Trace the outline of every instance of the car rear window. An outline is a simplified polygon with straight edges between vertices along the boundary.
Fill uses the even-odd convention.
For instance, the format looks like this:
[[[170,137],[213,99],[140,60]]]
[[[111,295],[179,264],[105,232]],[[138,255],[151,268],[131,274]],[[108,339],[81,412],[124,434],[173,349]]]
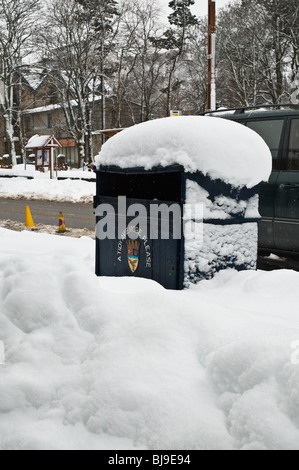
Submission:
[[[273,160],[273,169],[278,169],[278,162],[279,150],[281,139],[284,122],[284,119],[273,119],[269,120],[248,121],[246,125],[250,128],[258,133],[265,141],[269,147],[271,151]]]
[[[299,171],[299,119],[293,119],[291,123],[290,136],[289,145],[288,160],[287,169],[292,171]]]

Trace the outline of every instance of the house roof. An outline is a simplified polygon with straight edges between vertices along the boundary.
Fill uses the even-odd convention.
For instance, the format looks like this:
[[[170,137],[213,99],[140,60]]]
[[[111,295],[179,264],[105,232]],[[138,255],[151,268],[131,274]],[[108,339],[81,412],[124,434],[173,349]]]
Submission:
[[[46,74],[39,69],[30,69],[30,70],[22,72],[22,78],[25,83],[34,91],[38,90],[42,85],[47,78],[47,74]]]
[[[94,131],[93,130],[92,135],[105,135],[107,137],[111,137],[120,132],[124,130],[124,128],[115,128],[113,129],[107,129]]]
[[[22,111],[22,114],[25,115],[41,113],[49,112],[57,109],[61,109],[64,107],[60,104],[52,104],[45,106],[41,106],[34,108],[27,109]],[[71,100],[69,104],[75,108],[78,107],[78,103],[74,100]],[[101,101],[102,98],[99,96],[95,96],[93,100],[94,100],[94,103]],[[90,98],[89,102],[92,102],[92,99]],[[106,97],[107,100],[110,97]]]

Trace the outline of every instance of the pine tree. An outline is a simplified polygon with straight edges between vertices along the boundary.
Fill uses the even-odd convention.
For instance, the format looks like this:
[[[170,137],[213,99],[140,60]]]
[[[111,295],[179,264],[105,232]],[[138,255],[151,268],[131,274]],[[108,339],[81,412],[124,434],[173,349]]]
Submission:
[[[171,52],[169,59],[169,67],[167,73],[168,79],[168,83],[165,89],[166,97],[166,114],[168,116],[171,108],[172,94],[173,88],[181,85],[177,80],[176,84],[174,78],[178,62],[184,51],[185,46],[188,39],[188,30],[189,28],[198,24],[198,20],[196,16],[192,14],[190,7],[196,2],[193,0],[171,0],[168,5],[173,11],[168,17],[168,19],[170,26],[163,34],[162,38],[155,40],[155,44],[160,46],[160,48]]]
[[[117,6],[117,2],[114,0],[75,0],[83,7],[84,11],[83,15],[85,20],[89,20],[92,25],[97,33],[112,32],[113,28],[113,21],[115,17],[119,14]]]
[[[174,49],[178,49],[180,54],[185,44],[186,36],[186,32],[188,27],[197,25],[198,21],[197,17],[190,12],[190,7],[195,3],[194,0],[173,0],[169,2],[169,7],[174,11],[168,16],[168,20],[171,27],[166,30],[163,35],[157,42],[162,49],[170,50]]]
[[[195,4],[195,0],[173,0],[169,2],[169,7],[173,9],[173,11],[168,17],[169,22],[170,24],[181,28],[185,28],[187,26],[193,26],[198,24],[198,20],[196,16],[191,13],[190,7]]]

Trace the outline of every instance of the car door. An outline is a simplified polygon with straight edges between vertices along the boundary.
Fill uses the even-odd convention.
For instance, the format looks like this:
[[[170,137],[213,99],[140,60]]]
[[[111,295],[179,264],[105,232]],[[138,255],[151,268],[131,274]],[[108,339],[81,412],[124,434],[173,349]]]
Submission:
[[[275,246],[274,241],[274,228],[275,206],[275,202],[277,187],[277,182],[282,162],[283,136],[286,128],[286,121],[283,117],[276,118],[270,117],[261,119],[257,118],[247,121],[246,126],[258,133],[265,141],[271,150],[273,164],[272,162],[273,170],[268,182],[261,184],[259,211],[262,218],[259,225],[259,250],[273,250]]]
[[[280,250],[299,253],[299,118],[289,118],[288,127],[286,149],[286,164],[285,169],[280,172],[277,181],[277,189],[275,205],[274,239],[276,248]]]

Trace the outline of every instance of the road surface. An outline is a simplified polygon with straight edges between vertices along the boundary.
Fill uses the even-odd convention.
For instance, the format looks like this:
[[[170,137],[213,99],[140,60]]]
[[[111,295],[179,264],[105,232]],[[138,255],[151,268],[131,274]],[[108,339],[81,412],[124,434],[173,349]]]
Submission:
[[[4,199],[0,198],[0,220],[6,220],[8,219],[17,222],[25,222],[25,213],[26,205],[29,205],[35,224],[53,225],[58,227],[59,213],[62,212],[64,216],[66,225],[67,228],[95,230],[95,217],[93,213],[93,208],[92,204],[86,204],[62,202],[33,201]]]
[[[266,271],[270,271],[280,269],[287,269],[297,271],[299,271],[299,259],[295,257],[286,258],[280,257],[282,258],[273,258],[269,257],[259,256],[258,261],[258,269]]]
[[[35,224],[40,224],[56,226],[58,227],[59,213],[63,212],[67,229],[87,229],[91,231],[95,231],[95,218],[92,204],[86,204],[62,202],[33,201],[4,199],[0,198],[0,220],[10,220],[17,222],[25,223],[25,211],[26,205],[29,205]],[[299,259],[288,259],[282,258],[276,259],[272,259],[260,256],[258,262],[258,268],[262,270],[285,269],[291,269],[299,271]]]

